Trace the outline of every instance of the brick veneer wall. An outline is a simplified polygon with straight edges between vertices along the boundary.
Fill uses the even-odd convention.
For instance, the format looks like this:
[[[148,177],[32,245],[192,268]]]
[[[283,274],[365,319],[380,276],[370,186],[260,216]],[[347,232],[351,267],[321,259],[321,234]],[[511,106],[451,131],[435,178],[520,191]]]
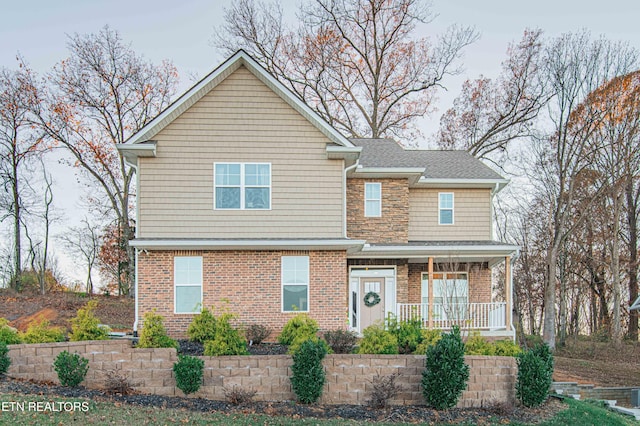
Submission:
[[[458,265],[457,270],[468,272],[469,300],[470,303],[489,303],[492,301],[491,292],[492,288],[491,271],[486,263],[473,263],[469,265],[465,264]],[[422,272],[428,272],[428,264],[420,263],[409,263],[408,280],[408,303],[421,303],[421,290]],[[447,265],[441,264],[434,264],[434,271],[444,271],[449,272]]]
[[[138,277],[139,329],[141,329],[143,315],[153,309],[165,318],[165,325],[169,334],[175,337],[183,337],[194,314],[174,314],[174,256],[203,256],[203,305],[209,307],[224,308],[237,315],[239,323],[248,324],[257,323],[265,325],[277,331],[296,313],[281,313],[281,256],[308,255],[310,274],[309,303],[309,315],[317,320],[321,329],[335,329],[344,325],[347,315],[346,251],[149,251],[138,256]]]
[[[409,188],[407,179],[347,179],[347,234],[349,238],[358,239],[365,239],[369,243],[408,243],[409,217]],[[365,182],[381,182],[381,194],[382,198],[381,205],[381,217],[364,217],[364,187]]]
[[[10,377],[27,380],[59,382],[52,366],[55,356],[64,350],[81,355],[89,360],[89,370],[83,385],[90,388],[104,388],[106,372],[112,370],[127,377],[137,390],[144,393],[174,396],[183,396],[182,392],[176,388],[172,368],[177,359],[176,349],[133,349],[128,341],[91,341],[28,345],[9,345],[9,353],[12,363],[8,371]],[[398,383],[403,389],[392,403],[398,405],[424,405],[420,384],[426,357],[417,355],[328,355],[323,362],[326,373],[326,381],[320,402],[328,404],[365,404],[369,398],[374,377],[400,373]],[[256,400],[282,401],[295,399],[290,383],[292,359],[286,355],[274,356],[242,356],[204,357],[205,367],[202,389],[191,396],[219,400],[225,400],[223,387],[239,386],[245,390],[252,389],[257,391]],[[515,358],[506,357],[466,356],[465,361],[470,367],[470,377],[467,389],[463,392],[459,407],[477,407],[502,403],[513,404],[517,371]]]

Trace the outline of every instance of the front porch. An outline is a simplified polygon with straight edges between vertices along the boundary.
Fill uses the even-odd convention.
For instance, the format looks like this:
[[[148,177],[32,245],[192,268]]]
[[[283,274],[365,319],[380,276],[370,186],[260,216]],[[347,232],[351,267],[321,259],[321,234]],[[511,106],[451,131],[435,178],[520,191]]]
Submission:
[[[492,302],[490,303],[466,303],[444,304],[440,303],[431,305],[432,315],[429,315],[429,304],[398,303],[396,307],[398,321],[408,321],[419,320],[424,328],[449,329],[456,325],[463,329],[487,331],[507,330],[506,302]]]

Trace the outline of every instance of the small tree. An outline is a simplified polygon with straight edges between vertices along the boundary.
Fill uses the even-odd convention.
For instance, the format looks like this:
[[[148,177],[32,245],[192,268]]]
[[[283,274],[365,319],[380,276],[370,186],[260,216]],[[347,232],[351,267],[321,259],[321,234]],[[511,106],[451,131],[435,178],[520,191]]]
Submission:
[[[516,396],[526,407],[533,407],[541,404],[546,400],[551,385],[553,372],[553,355],[548,345],[542,344],[519,354],[517,358],[518,370],[518,374],[516,386]]]
[[[428,347],[426,355],[426,368],[423,373],[422,383],[423,393],[428,405],[436,409],[447,409],[455,406],[464,389],[469,378],[469,366],[464,363],[464,344],[461,339],[459,327],[455,326],[451,332],[443,334],[441,339],[433,346]]]

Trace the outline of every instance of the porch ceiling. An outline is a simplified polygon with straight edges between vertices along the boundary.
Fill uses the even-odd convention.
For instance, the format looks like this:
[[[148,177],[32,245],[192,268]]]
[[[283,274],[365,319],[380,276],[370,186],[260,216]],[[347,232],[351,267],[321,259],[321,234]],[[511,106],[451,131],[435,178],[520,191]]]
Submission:
[[[434,262],[441,263],[453,260],[457,262],[488,262],[490,266],[503,262],[506,256],[512,256],[519,250],[519,246],[493,241],[415,241],[404,244],[365,244],[360,251],[348,254],[348,258],[356,259],[360,258],[399,259],[408,259],[409,263],[427,263],[429,258],[433,258]]]

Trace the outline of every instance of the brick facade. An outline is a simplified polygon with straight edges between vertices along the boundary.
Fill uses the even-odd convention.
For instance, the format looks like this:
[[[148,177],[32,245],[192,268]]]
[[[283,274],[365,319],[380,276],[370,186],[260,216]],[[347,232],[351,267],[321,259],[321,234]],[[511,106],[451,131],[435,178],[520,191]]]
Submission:
[[[150,251],[140,253],[138,259],[138,294],[139,322],[138,329],[142,328],[142,318],[145,313],[155,308],[157,313],[163,316],[169,335],[183,338],[194,314],[174,314],[174,256],[203,256],[203,306],[227,309],[238,316],[237,321],[242,324],[263,324],[278,332],[295,313],[282,313],[281,290],[281,256],[309,255],[309,315],[316,319],[323,330],[334,329],[344,326],[347,316],[346,252],[342,251]]]
[[[349,238],[358,239],[365,239],[369,243],[407,243],[409,226],[409,188],[407,179],[352,179],[347,179],[347,234]],[[381,217],[364,217],[364,192],[365,182],[381,182]]]

